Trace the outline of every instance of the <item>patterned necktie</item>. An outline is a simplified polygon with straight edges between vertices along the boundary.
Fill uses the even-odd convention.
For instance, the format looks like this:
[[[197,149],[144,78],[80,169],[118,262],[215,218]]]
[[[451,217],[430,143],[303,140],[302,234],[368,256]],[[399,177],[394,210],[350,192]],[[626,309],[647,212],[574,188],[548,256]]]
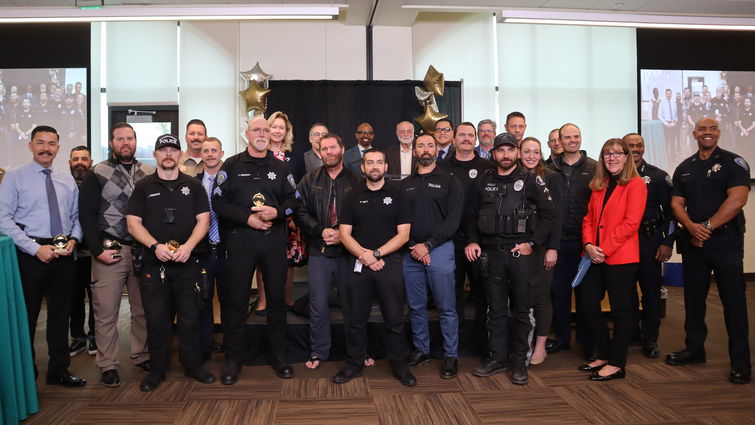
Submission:
[[[438,154],[438,160],[442,160],[444,157],[446,152],[444,150],[440,150]]]
[[[208,196],[210,207],[210,222],[209,237],[210,243],[215,244],[219,243],[220,238],[219,233],[218,221],[217,216],[212,207],[212,195],[214,186],[215,176],[209,175],[208,173],[208,177],[210,184],[210,189],[208,192]]]
[[[52,169],[45,169],[41,171],[46,175],[46,183],[45,181],[50,218],[50,226],[51,238],[63,234],[63,227],[58,202],[54,185],[51,176]]]

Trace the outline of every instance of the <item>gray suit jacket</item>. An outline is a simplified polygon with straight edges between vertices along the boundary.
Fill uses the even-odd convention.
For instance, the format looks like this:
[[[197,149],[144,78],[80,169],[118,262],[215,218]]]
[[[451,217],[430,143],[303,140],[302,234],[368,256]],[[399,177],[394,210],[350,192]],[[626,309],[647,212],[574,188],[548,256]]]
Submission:
[[[307,173],[322,166],[323,165],[322,161],[314,152],[311,148],[310,150],[304,153],[305,169]]]
[[[359,144],[347,150],[344,154],[343,161],[345,166],[357,174],[363,176],[363,174],[360,167],[362,162],[362,156],[360,151]]]

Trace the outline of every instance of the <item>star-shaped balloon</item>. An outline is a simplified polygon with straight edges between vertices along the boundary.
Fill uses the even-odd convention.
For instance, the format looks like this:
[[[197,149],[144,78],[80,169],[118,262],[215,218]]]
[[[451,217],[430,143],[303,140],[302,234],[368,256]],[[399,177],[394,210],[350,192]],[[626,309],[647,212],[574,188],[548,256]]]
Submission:
[[[424,111],[422,115],[415,118],[414,121],[418,123],[421,126],[425,133],[434,134],[436,122],[444,118],[448,118],[448,115],[437,112],[433,110],[429,107],[425,107]]]
[[[263,112],[266,110],[266,105],[267,97],[271,90],[260,87],[260,86],[256,81],[252,80],[246,90],[238,92],[244,98],[246,107],[246,112],[254,111]]]
[[[249,83],[256,81],[259,86],[266,89],[269,88],[269,80],[273,78],[273,75],[265,72],[261,69],[259,62],[258,62],[249,70],[240,72],[240,75]]]
[[[439,96],[443,96],[444,90],[444,77],[443,73],[439,73],[432,65],[430,65],[425,76],[423,81],[425,89]]]
[[[435,98],[434,93],[424,90],[419,87],[415,86],[415,95],[419,102],[422,107],[431,107],[434,111],[439,112]]]

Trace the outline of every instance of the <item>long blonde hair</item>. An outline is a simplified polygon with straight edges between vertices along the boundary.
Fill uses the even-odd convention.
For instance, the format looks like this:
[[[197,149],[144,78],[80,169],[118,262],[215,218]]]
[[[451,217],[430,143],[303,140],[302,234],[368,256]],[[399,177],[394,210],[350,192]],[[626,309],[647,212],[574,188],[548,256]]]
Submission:
[[[598,163],[595,174],[589,184],[590,189],[594,191],[599,191],[605,189],[610,174],[606,167],[604,159],[604,154],[611,148],[615,146],[619,146],[626,157],[623,168],[619,174],[617,180],[618,185],[627,185],[631,179],[635,177],[639,177],[633,158],[626,142],[618,138],[611,138],[605,142],[600,152]]]
[[[276,111],[269,116],[268,121],[269,125],[272,126],[275,119],[280,118],[284,120],[286,127],[286,134],[283,141],[281,145],[281,151],[286,152],[291,152],[293,143],[293,132],[292,125],[287,115],[280,111]]]

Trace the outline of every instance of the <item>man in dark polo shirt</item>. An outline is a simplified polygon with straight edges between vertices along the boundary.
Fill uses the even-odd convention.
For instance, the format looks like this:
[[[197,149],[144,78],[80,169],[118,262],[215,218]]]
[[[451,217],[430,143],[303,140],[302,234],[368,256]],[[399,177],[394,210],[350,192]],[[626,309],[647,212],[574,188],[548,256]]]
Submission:
[[[214,375],[201,366],[199,344],[199,328],[197,283],[199,278],[199,263],[196,255],[205,251],[206,247],[201,245],[209,229],[209,206],[207,196],[201,182],[180,172],[178,162],[181,154],[180,143],[175,136],[167,134],[157,138],[153,155],[157,165],[157,171],[137,184],[128,204],[126,217],[129,231],[136,241],[146,247],[140,288],[147,321],[148,341],[151,363],[151,372],[141,381],[140,390],[148,392],[158,388],[170,366],[173,309],[178,314],[179,359],[186,369],[186,376],[207,384],[215,381]]]
[[[443,339],[444,359],[441,371],[441,378],[448,379],[456,377],[458,369],[458,319],[456,311],[454,269],[455,265],[453,237],[459,225],[463,208],[463,192],[458,179],[436,165],[437,149],[434,138],[424,133],[416,139],[414,152],[419,164],[412,174],[402,182],[402,195],[406,196],[412,218],[412,225],[408,244],[409,252],[403,255],[403,268],[415,348],[409,360],[410,366],[418,366],[430,361],[430,337],[428,329],[427,298],[427,288],[430,287],[440,314],[440,323]]]
[[[405,302],[402,262],[400,250],[409,239],[410,225],[409,209],[401,201],[401,194],[398,185],[384,179],[387,169],[384,152],[369,149],[363,155],[361,169],[366,178],[366,182],[356,187],[345,197],[342,207],[339,231],[342,244],[351,254],[348,259],[351,270],[345,284],[345,300],[351,312],[346,322],[346,341],[348,356],[347,365],[332,379],[336,383],[344,383],[362,374],[363,361],[367,353],[367,325],[371,310],[373,298],[377,298],[386,327],[385,341],[389,359],[395,376],[405,386],[416,386],[416,379],[409,369],[406,359],[410,352],[404,333],[403,310]]]

